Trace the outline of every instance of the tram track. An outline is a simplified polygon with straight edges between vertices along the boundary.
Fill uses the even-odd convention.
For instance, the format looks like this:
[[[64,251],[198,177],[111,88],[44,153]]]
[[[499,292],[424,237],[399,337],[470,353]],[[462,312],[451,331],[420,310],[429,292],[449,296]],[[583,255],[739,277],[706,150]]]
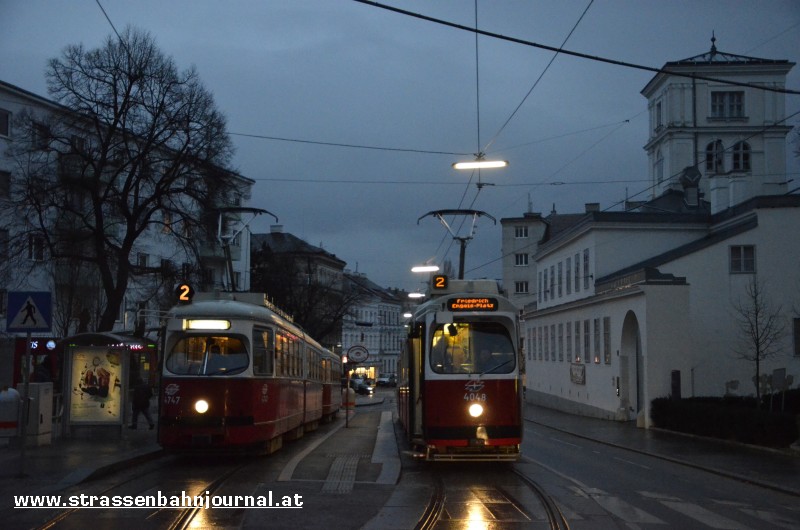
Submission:
[[[204,510],[204,506],[195,506],[182,509],[171,525],[167,526],[168,530],[186,530],[193,527],[193,522],[200,510]],[[221,475],[201,490],[204,495],[213,495],[233,476],[248,465],[246,462],[229,470]]]
[[[157,477],[163,471],[159,468],[145,470],[128,475],[123,480],[115,481],[110,486],[85,494],[88,497],[100,498],[123,497],[146,496],[145,492],[132,493],[123,491],[126,486],[145,480],[151,475]],[[82,526],[78,515],[85,507],[71,507],[62,511],[44,523],[32,526],[37,530],[50,530],[57,526],[62,527]],[[221,474],[210,480],[204,487],[196,488],[203,497],[211,496],[217,491],[234,475],[249,465],[248,461],[240,464],[236,464],[223,470]],[[205,506],[191,506],[193,507],[178,508],[178,515],[172,518],[172,522],[161,527],[171,530],[185,530],[191,527],[198,513]],[[153,506],[151,515],[162,511],[165,507]]]
[[[541,485],[518,469],[509,467],[515,481],[531,491],[538,502],[533,505],[520,502],[508,487],[501,484],[508,478],[501,475],[488,479],[466,480],[462,473],[445,479],[441,470],[435,470],[432,474],[432,489],[426,506],[414,528],[416,530],[429,530],[439,527],[451,528],[452,523],[462,522],[469,527],[482,523],[502,526],[506,524],[513,525],[527,521],[544,519],[551,530],[569,530],[570,526],[566,518],[554,500]]]
[[[512,471],[524,484],[528,486],[530,490],[534,492],[539,499],[543,508],[547,515],[551,530],[569,530],[569,524],[562,512],[552,497],[548,495],[542,486],[516,468],[513,468]]]

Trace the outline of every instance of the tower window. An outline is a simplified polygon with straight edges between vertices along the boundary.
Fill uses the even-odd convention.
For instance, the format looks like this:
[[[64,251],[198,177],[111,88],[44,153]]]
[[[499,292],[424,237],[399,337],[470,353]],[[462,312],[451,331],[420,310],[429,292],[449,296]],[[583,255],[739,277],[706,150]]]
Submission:
[[[746,142],[738,142],[733,147],[733,170],[738,171],[751,171],[750,158],[750,145]]]
[[[720,173],[724,171],[723,159],[724,153],[723,145],[721,140],[717,139],[706,146],[706,170],[715,173]]]

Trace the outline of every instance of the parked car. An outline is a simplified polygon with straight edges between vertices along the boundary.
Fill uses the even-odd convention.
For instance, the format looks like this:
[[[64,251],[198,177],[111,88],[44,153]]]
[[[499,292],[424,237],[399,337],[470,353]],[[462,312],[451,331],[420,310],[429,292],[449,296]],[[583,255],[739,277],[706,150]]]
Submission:
[[[396,386],[396,374],[388,374],[378,378],[377,383],[378,386]]]
[[[350,379],[350,386],[357,394],[366,395],[373,395],[373,387],[370,386],[364,383],[363,380],[357,379]]]

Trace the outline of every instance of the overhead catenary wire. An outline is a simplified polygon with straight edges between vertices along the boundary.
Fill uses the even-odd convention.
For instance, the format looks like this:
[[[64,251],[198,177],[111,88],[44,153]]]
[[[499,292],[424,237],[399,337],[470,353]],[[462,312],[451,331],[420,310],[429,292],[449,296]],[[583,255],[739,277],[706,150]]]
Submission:
[[[482,150],[483,152],[487,151],[511,121],[537,86],[556,59],[560,51],[564,47],[583,19],[591,6],[594,0],[590,1],[568,34],[563,41],[558,51],[555,52],[553,56],[545,67],[529,90],[499,129]]]
[[[477,32],[482,35],[500,40],[554,52],[588,60],[656,73],[660,73],[693,79],[709,81],[727,85],[746,87],[761,90],[794,95],[800,95],[800,90],[796,90],[724,79],[694,74],[687,72],[679,72],[669,69],[653,67],[638,64],[559,48],[501,34],[473,28],[460,24],[455,23],[368,0],[352,0],[356,2],[379,8],[464,31]]]

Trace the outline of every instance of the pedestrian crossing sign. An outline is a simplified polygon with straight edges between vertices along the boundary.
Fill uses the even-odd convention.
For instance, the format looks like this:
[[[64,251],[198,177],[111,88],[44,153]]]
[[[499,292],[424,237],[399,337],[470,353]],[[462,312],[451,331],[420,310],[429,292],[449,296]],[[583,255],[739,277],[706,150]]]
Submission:
[[[47,332],[51,331],[52,305],[50,292],[8,292],[7,303],[7,332]]]

